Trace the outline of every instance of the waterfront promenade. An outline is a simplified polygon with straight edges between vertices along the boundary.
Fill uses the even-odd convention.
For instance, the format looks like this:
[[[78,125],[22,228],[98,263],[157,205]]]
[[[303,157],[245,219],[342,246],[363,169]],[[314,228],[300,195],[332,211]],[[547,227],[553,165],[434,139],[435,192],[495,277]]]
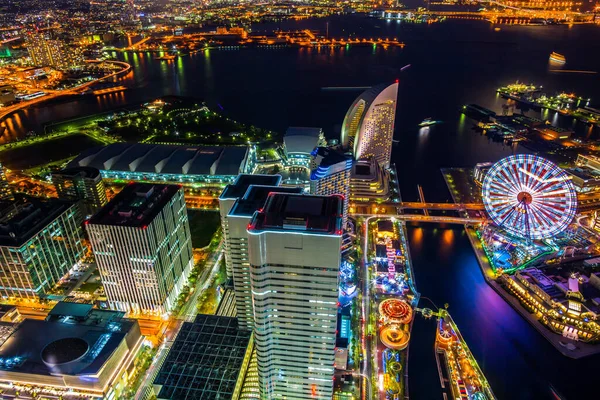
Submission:
[[[508,293],[496,280],[496,274],[493,269],[473,226],[465,225],[464,227],[478,262],[478,264],[485,279],[489,286],[497,293],[541,334],[562,354],[571,358],[576,359],[600,353],[600,345],[595,345],[569,339],[553,332],[540,322],[537,318],[521,305],[517,298]],[[457,202],[454,193],[444,174],[444,178],[454,201]],[[569,344],[575,347],[568,348]]]

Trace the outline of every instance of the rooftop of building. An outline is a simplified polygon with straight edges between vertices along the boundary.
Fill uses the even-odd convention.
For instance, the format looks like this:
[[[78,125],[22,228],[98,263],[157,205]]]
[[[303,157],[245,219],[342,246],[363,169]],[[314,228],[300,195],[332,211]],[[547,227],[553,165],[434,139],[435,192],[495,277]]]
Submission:
[[[71,207],[74,203],[57,199],[43,199],[23,196],[13,201],[0,201],[0,246],[18,247],[22,245],[55,219]]]
[[[372,180],[377,179],[380,167],[373,159],[363,159],[355,162],[352,169],[351,178],[355,179]]]
[[[282,178],[280,175],[268,175],[258,174],[254,175],[250,174],[240,174],[232,184],[226,186],[219,198],[222,199],[237,199],[243,197],[251,185],[278,186]]]
[[[318,147],[310,154],[314,157],[317,164],[317,168],[311,172],[310,177],[311,180],[317,180],[326,176],[331,167],[338,164],[343,164],[343,167],[350,169],[353,164],[353,160],[352,156],[344,153],[334,148]]]
[[[95,179],[100,177],[100,173],[99,169],[92,167],[71,167],[73,168],[68,168],[52,173],[53,178],[55,176],[72,177],[70,178],[79,177],[91,179]]]
[[[211,315],[198,314],[194,322],[188,322],[184,323],[172,347],[153,384],[159,387],[158,399],[228,399],[232,397],[244,360],[252,332],[239,329],[237,318]]]
[[[181,188],[177,185],[139,183],[131,183],[125,187],[107,204],[86,222],[90,224],[135,227],[145,227],[150,224],[163,208]]]
[[[308,156],[320,143],[323,134],[321,128],[309,127],[289,127],[286,131],[283,139],[284,141],[286,152],[289,154],[303,154]]]
[[[592,180],[600,180],[600,173],[593,169],[585,166],[583,167],[566,168],[565,171],[568,173],[585,181]]]
[[[29,374],[42,375],[69,375],[74,376],[97,375],[125,337],[138,322],[122,319],[124,313],[111,311],[93,310],[84,318],[66,315],[45,320],[37,320],[27,319],[17,326],[14,332],[0,347],[0,370]]]
[[[301,231],[307,233],[340,235],[343,215],[343,196],[339,195],[323,196],[277,193],[272,193],[268,197],[263,210],[256,213],[250,223],[249,231],[258,232],[267,230],[272,231]]]
[[[68,167],[92,167],[106,171],[157,174],[190,175],[208,175],[215,176],[237,175],[243,168],[249,148],[245,146],[193,146],[129,143],[115,143],[106,146],[93,148],[81,154],[69,163]]]
[[[248,187],[248,188],[245,194],[242,198],[237,200],[228,215],[243,216],[253,216],[254,212],[264,207],[266,201],[270,193],[276,192],[279,193],[293,193],[298,194],[302,193],[302,188],[298,187],[284,187],[274,186],[252,185]]]

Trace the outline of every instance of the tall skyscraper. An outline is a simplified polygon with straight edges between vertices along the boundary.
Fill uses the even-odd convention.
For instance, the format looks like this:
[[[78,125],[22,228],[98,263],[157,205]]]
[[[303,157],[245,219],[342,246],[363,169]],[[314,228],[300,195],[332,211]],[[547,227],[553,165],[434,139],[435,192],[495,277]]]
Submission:
[[[55,286],[58,282],[85,254],[82,226],[83,218],[76,204],[55,199],[43,201],[35,198],[25,198],[17,201],[0,203],[0,295],[6,297],[34,299],[45,295],[47,291]]]
[[[341,140],[342,146],[353,154],[357,160],[373,157],[383,168],[388,168],[390,164],[398,91],[398,82],[389,85],[385,84],[372,87],[363,93],[353,102],[344,119],[342,127]]]
[[[192,250],[188,218],[184,198],[184,192],[181,187],[174,185],[132,183],[128,185],[86,223],[92,247],[110,307],[120,311],[161,314],[171,312],[193,266]]]
[[[83,64],[84,60],[82,52],[78,48],[67,45],[64,41],[57,39],[52,39],[41,33],[32,33],[27,36],[26,41],[27,49],[34,65],[44,67],[51,67],[60,70],[66,70]]]
[[[107,204],[106,190],[99,170],[91,167],[75,167],[59,171],[52,174],[52,180],[57,192],[59,198],[75,201],[81,201],[83,206],[82,210],[89,216],[102,207]]]
[[[254,315],[252,299],[248,245],[248,235],[247,228],[255,212],[263,207],[269,194],[274,192],[283,193],[294,193],[298,194],[302,192],[302,188],[256,185],[250,185],[243,196],[237,200],[231,208],[227,216],[228,235],[226,240],[233,277],[236,308],[240,329],[252,330],[254,326]]]
[[[219,197],[219,206],[224,244],[224,252],[225,256],[227,277],[232,279],[233,275],[233,266],[231,244],[229,237],[228,214],[236,201],[244,196],[250,185],[258,185],[279,186],[281,179],[281,175],[261,175],[239,174],[233,184],[228,185],[223,191]]]
[[[7,199],[9,199],[13,197],[13,193],[9,185],[9,182],[4,169],[3,165],[0,163],[0,200]]]
[[[317,195],[325,195],[340,194],[344,196],[344,227],[347,219],[348,207],[350,195],[350,180],[353,163],[352,157],[332,148],[318,147],[313,152],[313,162],[316,168],[311,171],[310,178],[310,183],[311,193]]]
[[[341,196],[320,196],[272,193],[268,198],[263,210],[256,212],[248,228],[248,236],[251,285],[255,319],[255,338],[261,399],[314,399],[331,400],[333,393],[333,383],[337,316],[338,282],[342,228],[343,200]]]

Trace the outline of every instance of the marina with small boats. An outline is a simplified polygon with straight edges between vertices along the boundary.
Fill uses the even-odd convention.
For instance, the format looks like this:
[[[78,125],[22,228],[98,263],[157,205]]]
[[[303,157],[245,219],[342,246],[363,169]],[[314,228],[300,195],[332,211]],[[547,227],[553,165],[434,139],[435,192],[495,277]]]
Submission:
[[[575,94],[562,92],[555,95],[548,95],[542,92],[543,87],[516,82],[516,83],[501,87],[497,89],[497,93],[501,96],[529,106],[535,109],[545,109],[554,111],[566,116],[570,116],[580,121],[591,125],[600,126],[600,110],[595,108],[590,107],[591,99],[582,97]]]

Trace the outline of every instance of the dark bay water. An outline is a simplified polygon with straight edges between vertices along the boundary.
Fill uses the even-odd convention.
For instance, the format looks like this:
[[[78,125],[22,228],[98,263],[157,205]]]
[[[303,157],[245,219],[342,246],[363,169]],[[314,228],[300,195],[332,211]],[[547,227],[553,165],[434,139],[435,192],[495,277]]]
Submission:
[[[19,136],[32,129],[40,130],[44,123],[113,109],[167,95],[195,96],[237,120],[278,131],[294,125],[322,127],[330,138],[337,137],[345,112],[359,92],[321,90],[327,86],[365,86],[400,79],[400,86],[396,133],[399,144],[393,149],[393,160],[397,166],[403,198],[408,201],[417,199],[416,184],[422,184],[426,198],[432,201],[451,200],[440,172],[441,167],[472,166],[478,162],[496,160],[513,152],[511,148],[492,142],[471,130],[471,122],[460,115],[462,104],[475,103],[500,111],[502,102],[495,94],[495,88],[518,80],[543,85],[549,94],[562,90],[592,98],[592,104],[600,105],[600,75],[549,72],[548,57],[553,50],[567,57],[565,69],[600,71],[600,26],[548,27],[502,26],[498,33],[488,23],[471,21],[451,21],[430,25],[408,25],[360,17],[338,17],[329,19],[329,36],[396,37],[406,43],[405,49],[360,47],[329,49],[266,49],[216,50],[181,58],[171,63],[156,61],[150,53],[132,53],[118,56],[133,65],[134,74],[123,82],[132,87],[125,92],[98,97],[84,96],[16,114],[6,122],[10,135]],[[553,386],[568,399],[597,399],[595,379],[599,357],[575,361],[563,357],[498,296],[484,281],[463,229],[429,225],[408,228],[418,290],[440,306],[446,303],[499,399],[550,399],[549,384]],[[440,399],[439,382],[433,354],[433,326],[431,321],[417,320],[414,327],[409,368],[411,398],[419,399]],[[325,30],[325,20],[282,23],[282,29],[312,28]],[[574,127],[580,135],[598,138],[600,132],[587,130],[567,119],[557,118],[561,126]],[[427,116],[445,122],[420,135],[417,124]],[[267,29],[273,26],[256,26],[255,30]],[[408,64],[412,66],[401,73],[399,69]]]

